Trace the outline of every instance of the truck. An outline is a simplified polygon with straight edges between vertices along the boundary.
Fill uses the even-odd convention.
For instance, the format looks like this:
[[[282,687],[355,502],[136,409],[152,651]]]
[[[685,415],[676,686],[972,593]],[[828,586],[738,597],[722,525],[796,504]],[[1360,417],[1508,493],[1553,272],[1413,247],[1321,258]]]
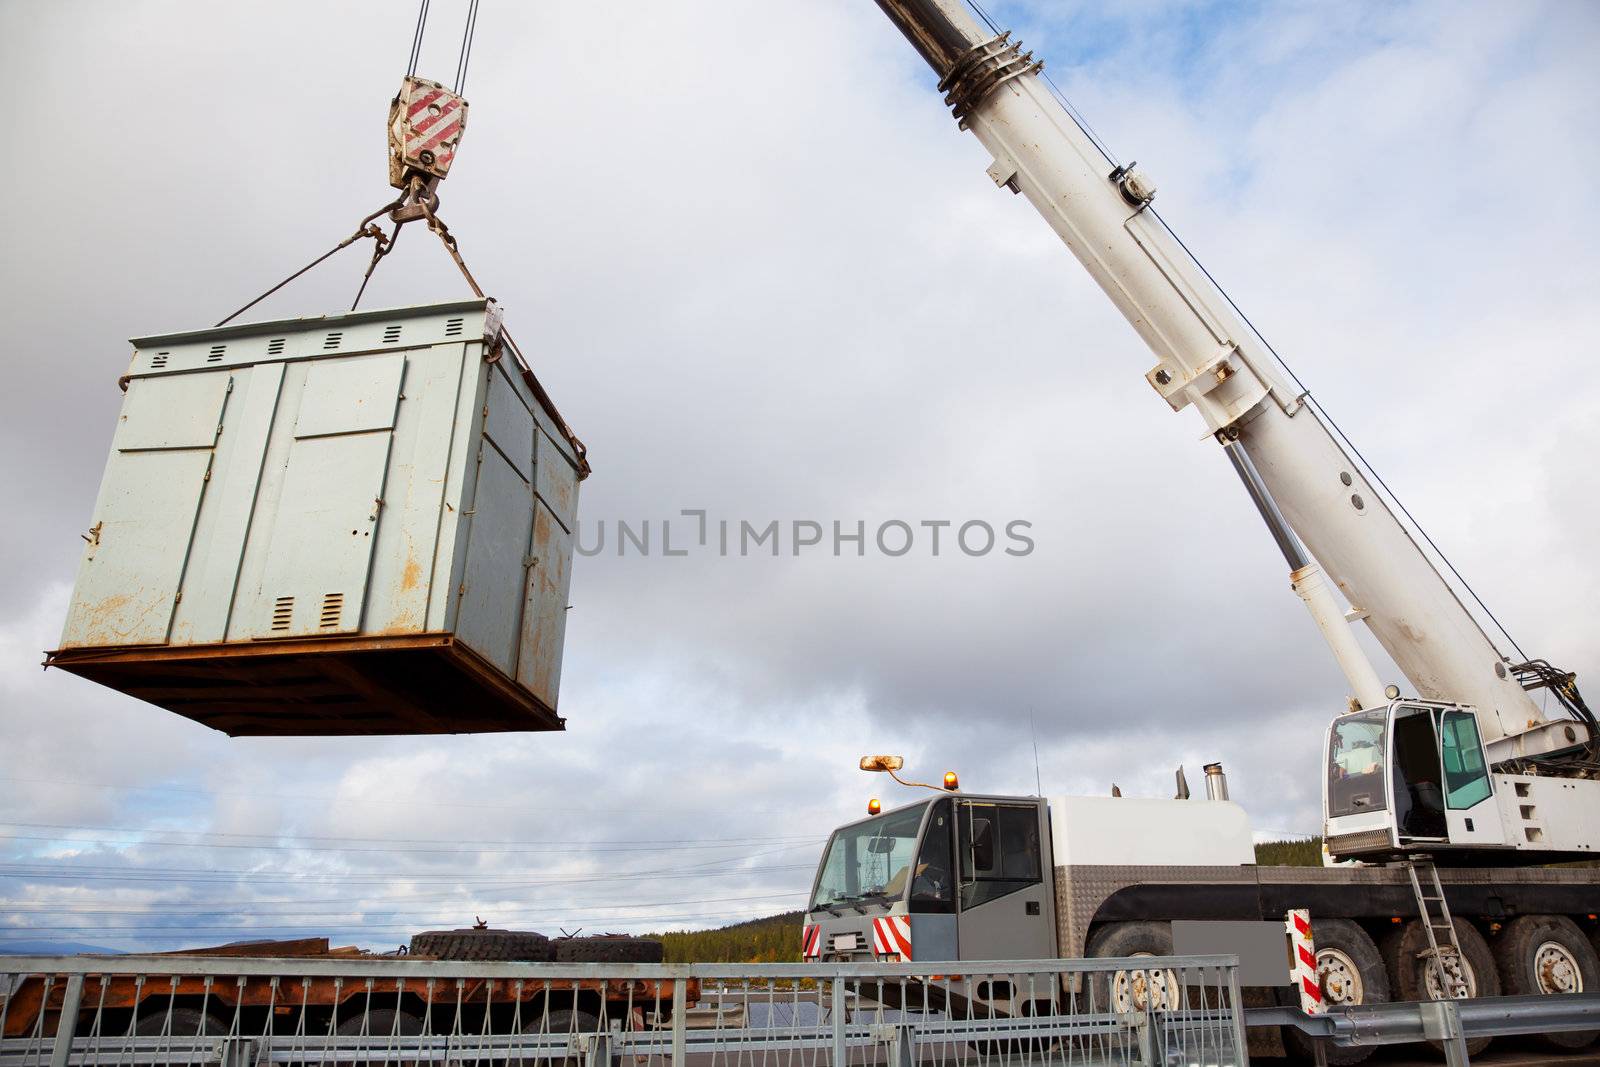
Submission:
[[[1219,764],[1207,776],[1209,800],[1076,797],[947,796],[881,814],[836,830],[821,861],[806,922],[803,951],[812,959],[1000,960],[1079,955],[1117,957],[1172,952],[1174,922],[1281,920],[1289,907],[1313,912],[1321,992],[1331,1006],[1480,995],[1575,992],[1600,988],[1596,943],[1600,871],[1550,865],[1600,857],[1600,731],[1571,674],[1533,657],[1505,655],[1420,543],[1425,536],[1325,412],[1156,212],[1154,180],[1104,151],[1042,76],[1042,64],[996,26],[980,24],[963,0],[876,0],[880,8],[933,69],[958,126],[976,136],[992,159],[986,173],[998,188],[1026,198],[1076,256],[1157,357],[1145,380],[1173,412],[1193,408],[1238,478],[1289,568],[1289,580],[1351,688],[1324,732],[1323,868],[1258,866],[1247,817],[1228,797]],[[1176,995],[1162,975],[1128,971],[1107,992],[1136,1006]],[[1356,635],[1363,625],[1399,668],[1409,689],[1383,680]],[[1557,714],[1546,714],[1529,694],[1542,689],[1555,698]],[[1568,1048],[1594,1038],[1582,1033],[1547,1038]]]
[[[1408,869],[1393,865],[1282,866],[1257,864],[1252,829],[1243,807],[1228,798],[1225,772],[1216,764],[1208,766],[1206,799],[1002,795],[949,791],[850,823],[832,832],[814,878],[802,933],[803,954],[809,961],[979,961],[1166,956],[1186,951],[1180,935],[1208,923],[1282,923],[1290,909],[1311,912],[1320,993],[1327,1009],[1399,1000],[1443,999],[1448,994],[1429,958],[1425,921],[1418,914]],[[1473,996],[1564,993],[1600,990],[1600,870],[1592,867],[1448,867],[1438,871],[1460,948],[1449,967]],[[1099,1003],[1118,1011],[1171,1007],[1182,997],[1173,973],[1117,970],[1099,995]],[[1034,1010],[1002,988],[978,1007],[1006,1015]],[[1596,1034],[1548,1034],[1543,1040],[1560,1049],[1582,1048]],[[1281,1037],[1292,1053],[1311,1056],[1309,1040],[1287,1027]],[[1372,1049],[1327,1049],[1331,1063],[1356,1063]],[[1285,965],[1280,993],[1260,991],[1294,1006]]]

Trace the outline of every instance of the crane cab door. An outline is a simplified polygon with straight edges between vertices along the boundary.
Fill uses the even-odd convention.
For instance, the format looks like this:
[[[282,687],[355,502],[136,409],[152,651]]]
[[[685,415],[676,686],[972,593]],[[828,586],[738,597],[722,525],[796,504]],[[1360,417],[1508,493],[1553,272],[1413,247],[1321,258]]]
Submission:
[[[1397,841],[1401,846],[1464,845],[1503,845],[1504,828],[1493,795],[1493,785],[1474,714],[1468,709],[1397,704],[1390,709],[1391,794]]]
[[[1505,845],[1505,836],[1475,715],[1467,708],[1395,702],[1392,706],[1342,715],[1330,728],[1326,806],[1328,839],[1365,837],[1359,852],[1368,854],[1422,851],[1441,847]]]

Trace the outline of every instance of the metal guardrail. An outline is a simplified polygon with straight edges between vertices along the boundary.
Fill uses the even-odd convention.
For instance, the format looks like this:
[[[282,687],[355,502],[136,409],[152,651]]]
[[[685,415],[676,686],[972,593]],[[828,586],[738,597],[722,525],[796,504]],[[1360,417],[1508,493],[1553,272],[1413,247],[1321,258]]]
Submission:
[[[1314,1017],[1291,1008],[1245,1008],[1247,1026],[1277,1025],[1294,1026],[1311,1036],[1342,1046],[1364,1047],[1430,1041],[1440,1042],[1450,1067],[1465,1067],[1468,1061],[1464,1042],[1481,1037],[1600,1030],[1600,993],[1495,997],[1429,1002],[1400,1002],[1354,1006]]]
[[[122,957],[0,957],[0,1067],[333,1065],[409,1067],[433,1063],[481,1067],[609,1067],[630,1062],[641,1067],[847,1067],[862,1065],[972,1067],[1012,1060],[1066,1067],[1248,1067],[1235,957],[1230,956],[923,964],[644,965],[480,963],[355,957],[337,959],[126,956]]]

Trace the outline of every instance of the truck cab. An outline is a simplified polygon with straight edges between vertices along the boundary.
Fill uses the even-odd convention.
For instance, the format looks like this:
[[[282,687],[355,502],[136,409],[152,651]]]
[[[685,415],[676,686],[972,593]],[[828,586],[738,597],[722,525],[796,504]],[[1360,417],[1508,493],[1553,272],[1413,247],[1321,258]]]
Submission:
[[[936,961],[964,959],[1017,960],[1054,958],[1057,954],[1049,807],[1042,798],[966,795],[932,797],[841,827],[831,835],[815,878],[802,938],[806,960]]]

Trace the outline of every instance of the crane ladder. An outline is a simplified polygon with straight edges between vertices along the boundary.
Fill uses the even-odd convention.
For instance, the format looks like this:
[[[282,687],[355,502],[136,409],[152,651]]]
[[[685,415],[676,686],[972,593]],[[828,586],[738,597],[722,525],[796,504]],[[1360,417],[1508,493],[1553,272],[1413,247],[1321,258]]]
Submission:
[[[1435,865],[1429,856],[1420,855],[1407,857],[1405,865],[1426,935],[1428,947],[1424,952],[1443,999],[1460,999],[1469,996],[1465,975],[1466,964]]]

